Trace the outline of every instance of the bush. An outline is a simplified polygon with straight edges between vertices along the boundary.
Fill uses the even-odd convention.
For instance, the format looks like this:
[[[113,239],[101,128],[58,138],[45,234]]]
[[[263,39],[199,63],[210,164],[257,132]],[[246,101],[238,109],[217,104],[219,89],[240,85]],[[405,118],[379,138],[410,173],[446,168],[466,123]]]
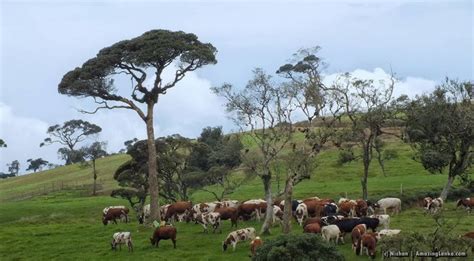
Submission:
[[[347,163],[355,160],[355,156],[352,150],[342,150],[339,152],[338,159],[338,164],[341,165],[345,163]]]
[[[384,150],[383,154],[383,158],[386,160],[396,159],[398,158],[398,154],[397,150],[393,149],[388,149]]]
[[[298,235],[281,235],[275,239],[267,241],[259,248],[257,250],[256,254],[253,258],[253,260],[269,261],[290,260],[345,260],[342,254],[338,252],[335,246],[329,244],[321,239],[320,235],[310,234],[300,234]]]

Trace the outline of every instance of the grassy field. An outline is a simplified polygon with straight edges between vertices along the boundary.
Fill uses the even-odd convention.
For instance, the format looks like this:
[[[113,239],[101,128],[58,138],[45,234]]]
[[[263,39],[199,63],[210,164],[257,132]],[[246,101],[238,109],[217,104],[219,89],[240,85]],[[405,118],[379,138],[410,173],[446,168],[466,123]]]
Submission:
[[[177,224],[178,234],[177,249],[173,249],[170,241],[162,241],[159,249],[152,248],[149,241],[153,228],[139,225],[132,210],[132,223],[104,226],[101,222],[101,211],[106,206],[128,203],[124,200],[112,198],[108,195],[117,185],[112,176],[116,168],[128,159],[128,155],[116,155],[98,160],[99,178],[101,184],[100,195],[95,197],[89,195],[88,187],[92,182],[91,169],[77,166],[68,166],[33,174],[0,181],[0,260],[93,260],[132,259],[137,260],[156,258],[167,260],[244,260],[249,256],[248,242],[238,245],[236,253],[230,251],[223,253],[221,249],[221,242],[231,230],[229,222],[224,222],[222,234],[203,234],[201,226],[193,224]],[[374,199],[384,196],[400,196],[401,186],[403,194],[415,193],[421,191],[439,190],[445,183],[447,175],[432,175],[423,170],[420,164],[413,161],[411,152],[406,145],[394,142],[388,145],[398,151],[398,158],[386,162],[387,176],[383,176],[375,161],[372,167],[369,182],[369,196]],[[311,196],[338,198],[347,195],[352,198],[360,197],[360,186],[359,177],[363,171],[359,161],[341,166],[335,164],[337,155],[335,151],[328,150],[321,154],[317,161],[319,165],[311,179],[300,183],[295,189],[295,198]],[[402,213],[392,218],[391,228],[401,228],[405,234],[414,231],[432,233],[435,228],[435,221],[418,207],[408,208],[404,207]],[[455,236],[474,230],[474,214],[469,215],[461,210],[455,210],[453,202],[448,202],[445,211],[448,222],[460,222],[451,232]],[[125,249],[120,252],[110,251],[110,242],[112,234],[118,231],[132,231],[135,253],[128,253]],[[260,180],[256,177],[240,187],[230,198],[240,200],[252,198],[262,198],[263,190]],[[351,252],[348,236],[345,244],[337,247],[344,254],[347,260],[366,260],[367,256],[357,257]],[[195,191],[192,196],[194,203],[213,200],[210,194],[202,191]],[[74,185],[52,193],[48,188],[61,183]],[[262,224],[253,221],[239,223],[239,228],[253,226],[258,230]],[[266,240],[279,234],[281,229],[276,227],[272,229],[272,236],[262,238]],[[294,224],[292,233],[301,233],[302,229]],[[42,194],[26,199],[24,196],[35,192]],[[276,191],[277,181],[272,184]]]

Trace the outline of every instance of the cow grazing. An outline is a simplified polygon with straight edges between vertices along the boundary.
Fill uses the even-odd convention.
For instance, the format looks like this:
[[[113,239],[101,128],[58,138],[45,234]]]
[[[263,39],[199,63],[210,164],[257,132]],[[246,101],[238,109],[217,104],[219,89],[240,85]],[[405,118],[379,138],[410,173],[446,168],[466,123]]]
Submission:
[[[213,212],[209,213],[203,213],[201,214],[195,219],[197,223],[201,224],[203,226],[205,234],[206,233],[208,233],[208,226],[210,226],[213,228],[213,232],[214,234],[217,229],[219,229],[221,233],[222,231],[220,227],[221,220],[220,213],[216,212]]]
[[[458,200],[456,206],[457,208],[462,206],[463,207],[470,212],[474,207],[474,198],[470,197],[472,198],[463,198]]]
[[[184,221],[186,217],[189,217],[189,213],[191,212],[192,207],[192,203],[188,201],[179,201],[175,203],[170,205],[167,209],[164,220],[168,222],[170,219],[172,220],[176,218],[178,222],[180,222]],[[188,220],[185,221],[189,221],[189,218]]]
[[[258,220],[260,220],[262,216],[266,211],[267,206],[267,202],[265,200],[261,199],[253,199],[242,202],[242,205],[249,205],[254,204],[256,205],[256,209],[255,213],[257,221]]]
[[[377,218],[363,217],[361,218],[360,219],[360,224],[365,224],[367,227],[367,229],[371,229],[374,233],[380,222],[381,221]]]
[[[384,198],[382,199],[381,199],[375,204],[374,205],[375,208],[382,209],[384,214],[387,214],[387,210],[389,209],[393,209],[393,213],[396,214],[398,214],[401,210],[401,200],[398,198]]]
[[[315,233],[313,234],[321,233],[321,227],[319,223],[312,223],[307,225],[306,225],[303,230],[304,233]]]
[[[434,214],[438,212],[443,206],[444,202],[442,199],[443,198],[436,198],[432,200],[428,203],[426,210],[427,209],[430,213]]]
[[[360,224],[356,226],[355,226],[352,231],[351,233],[352,245],[352,250],[355,251],[358,243],[364,233],[365,234],[367,231],[367,226],[364,224]]]
[[[368,217],[373,218],[377,218],[379,221],[379,225],[381,225],[385,228],[383,229],[389,229],[390,221],[390,216],[385,214],[380,214],[382,215],[372,215]]]
[[[396,235],[397,235],[402,231],[399,229],[383,229],[376,233],[376,237],[378,241],[379,240],[384,237],[390,237]]]
[[[176,239],[177,231],[175,227],[174,226],[164,225],[166,226],[161,226],[155,229],[154,233],[150,239],[151,244],[157,247],[158,249],[159,245],[159,241],[162,240],[166,240],[171,239],[173,243],[173,247],[176,248]]]
[[[117,223],[116,219],[120,219],[125,218],[126,221],[128,221],[128,216],[124,209],[118,208],[110,208],[112,209],[108,209],[107,213],[103,215],[102,220],[103,224],[106,225],[111,221],[113,221],[116,225]]]
[[[259,208],[258,204],[254,203],[244,203],[238,206],[238,216],[244,220],[248,220],[254,217],[258,220],[260,220]]]
[[[131,233],[129,232],[116,232],[118,233],[114,233],[112,243],[111,241],[111,246],[112,250],[116,250],[118,244],[120,251],[121,249],[121,245],[124,244],[128,246],[128,248],[129,252],[133,252],[133,246],[132,242]]]
[[[368,212],[368,205],[366,201],[362,199],[358,199],[357,201],[356,199],[355,211],[355,215],[358,217],[362,217],[367,216]]]
[[[376,234],[367,232],[362,235],[360,240],[358,242],[356,248],[356,254],[360,256],[361,251],[366,250],[366,254],[373,259],[375,258],[376,254],[376,242],[377,244]]]
[[[344,243],[344,239],[338,226],[334,225],[330,225],[322,227],[321,232],[323,239],[329,242],[330,242],[333,238],[336,245],[338,244],[339,239],[341,239],[341,242]]]
[[[257,236],[254,240],[251,241],[250,246],[250,250],[252,254],[252,256],[255,256],[256,250],[259,247],[263,244],[263,242],[260,237]]]
[[[221,220],[231,220],[231,227],[235,226],[236,227],[237,227],[238,213],[238,209],[233,207],[225,207],[221,208],[217,208],[214,212],[221,214],[220,215]]]
[[[428,210],[428,207],[431,202],[433,199],[430,197],[425,197],[424,199],[423,197],[422,203],[422,207],[426,210]]]
[[[255,228],[251,227],[247,227],[249,228],[240,229],[229,233],[225,240],[224,240],[222,245],[223,249],[223,251],[227,251],[228,245],[232,245],[234,252],[238,242],[249,240],[252,240],[256,238],[256,233]]]
[[[349,201],[344,201],[339,204],[339,209],[338,213],[344,216],[349,217],[354,217],[355,215],[355,209],[357,204],[356,201],[352,200],[347,200]]]
[[[225,200],[220,202],[218,201],[213,202],[216,204],[216,209],[219,208],[233,207],[236,208],[239,206],[239,201],[235,200]]]
[[[122,210],[123,213],[126,213],[119,218],[122,219],[122,217],[127,224],[129,222],[128,217],[129,209],[127,207],[123,206],[110,206],[103,209],[103,216],[107,215],[108,211],[114,209],[118,209]]]
[[[321,220],[321,218],[317,217],[313,217],[315,218],[309,218],[304,221],[303,226],[304,227],[309,224],[316,223],[320,225],[321,227],[327,224],[324,224]]]
[[[195,204],[189,214],[189,219],[194,220],[200,215],[205,213],[209,213],[213,212],[216,208],[217,203],[198,203],[200,204]]]

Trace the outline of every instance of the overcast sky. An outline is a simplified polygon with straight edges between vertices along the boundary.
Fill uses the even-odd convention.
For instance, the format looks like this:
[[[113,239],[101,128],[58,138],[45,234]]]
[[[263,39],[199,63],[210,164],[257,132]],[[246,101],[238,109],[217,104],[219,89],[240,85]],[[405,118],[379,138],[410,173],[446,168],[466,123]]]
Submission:
[[[62,163],[57,156],[57,146],[39,148],[39,144],[46,136],[47,127],[70,119],[83,118],[101,126],[103,130],[98,140],[108,141],[108,151],[117,151],[123,147],[123,142],[134,137],[146,138],[144,123],[131,111],[104,111],[94,115],[82,115],[76,110],[87,107],[87,101],[58,94],[57,85],[65,73],[96,55],[100,49],[121,40],[138,36],[151,29],[179,30],[195,33],[201,41],[212,43],[218,50],[218,63],[189,74],[177,87],[161,98],[156,110],[155,137],[176,133],[195,138],[204,127],[222,125],[227,133],[235,129],[227,118],[220,100],[208,88],[228,82],[241,87],[250,79],[252,68],[261,67],[271,74],[299,49],[318,45],[322,47],[320,54],[329,65],[325,73],[329,75],[344,72],[351,72],[360,77],[382,79],[392,68],[400,80],[396,93],[413,95],[431,90],[446,76],[466,80],[473,80],[473,1],[350,1],[91,1],[76,0],[69,3],[58,1],[1,1],[0,136],[9,146],[0,150],[0,172],[7,172],[6,164],[16,159],[20,161],[22,173],[26,167],[28,158],[42,158],[55,163]]]

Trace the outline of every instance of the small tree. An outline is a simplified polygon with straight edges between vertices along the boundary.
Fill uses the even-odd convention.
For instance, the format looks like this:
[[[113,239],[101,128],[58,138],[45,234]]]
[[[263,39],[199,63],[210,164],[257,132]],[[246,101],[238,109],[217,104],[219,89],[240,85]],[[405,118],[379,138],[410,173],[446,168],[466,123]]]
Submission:
[[[29,171],[29,170],[33,170],[35,173],[38,170],[42,171],[43,166],[46,166],[49,162],[40,158],[36,158],[38,159],[29,159],[26,161],[30,164],[26,170]]]
[[[2,139],[0,139],[0,148],[7,147],[7,146],[6,142]]]
[[[271,179],[272,178],[271,165],[291,138],[292,133],[291,122],[292,102],[286,98],[282,87],[274,85],[271,81],[271,77],[263,72],[260,68],[254,71],[254,77],[243,90],[237,92],[231,84],[225,84],[222,86],[214,89],[216,94],[223,97],[227,100],[227,111],[231,113],[234,121],[240,128],[243,137],[249,138],[255,144],[260,155],[258,163],[251,159],[246,162],[257,163],[248,166],[250,170],[261,178],[264,186],[264,193],[267,204],[266,216],[261,231],[262,234],[269,234],[273,215]]]
[[[8,168],[8,171],[11,175],[16,176],[18,175],[20,167],[20,164],[18,160],[14,160],[9,164],[7,164]]]
[[[80,120],[73,120],[67,121],[62,125],[57,124],[49,127],[47,133],[50,137],[44,139],[44,140],[40,145],[40,147],[51,144],[56,143],[67,146],[59,149],[58,152],[62,159],[66,160],[66,165],[81,162],[83,158],[83,156],[81,152],[75,148],[77,144],[85,140],[89,136],[99,133],[102,129],[98,126],[86,121]]]
[[[382,150],[380,139],[382,134],[392,134],[383,131],[383,127],[390,126],[391,120],[395,117],[396,111],[390,107],[392,105],[395,80],[392,75],[388,81],[382,80],[379,81],[358,79],[347,73],[338,78],[331,88],[335,94],[336,101],[344,110],[343,114],[350,123],[350,127],[343,130],[339,130],[339,139],[335,144],[340,147],[346,145],[349,151],[353,152],[352,147],[358,146],[361,150],[360,157],[363,163],[363,174],[361,179],[362,197],[365,201],[368,197],[368,188],[367,184],[369,172],[369,167],[373,158],[374,152],[381,154]]]
[[[82,148],[83,154],[84,154],[84,158],[92,161],[93,175],[94,182],[93,185],[93,194],[95,197],[97,189],[96,183],[97,177],[96,164],[96,160],[107,155],[107,153],[105,150],[105,143],[103,142],[94,142],[94,143],[87,147]]]
[[[154,108],[158,101],[160,96],[165,94],[179,82],[188,73],[206,65],[216,63],[215,55],[216,51],[215,47],[208,43],[201,43],[196,35],[185,33],[181,31],[175,32],[164,30],[151,30],[136,38],[121,41],[103,49],[93,58],[89,60],[79,67],[65,74],[58,88],[59,92],[66,95],[80,97],[92,97],[98,106],[95,110],[88,113],[94,113],[101,109],[129,109],[135,111],[146,125],[147,134],[149,183],[151,204],[151,220],[160,220],[159,203],[159,183],[157,173],[157,167],[154,131]],[[113,81],[113,77],[119,74],[129,75],[133,86],[129,99],[118,93]],[[177,67],[171,80],[167,82],[162,75],[165,69],[172,69]],[[150,70],[153,76],[150,82],[146,82]],[[141,109],[138,104],[146,104],[146,110]]]
[[[424,95],[407,104],[405,112],[406,116],[406,139],[416,151],[415,159],[421,162],[424,168],[433,173],[438,172],[440,173],[447,168],[448,174],[448,180],[440,196],[444,200],[446,199],[455,177],[464,177],[472,164],[473,156],[474,134],[474,121],[473,86],[468,82],[460,82],[447,79],[434,92],[428,95]]]

